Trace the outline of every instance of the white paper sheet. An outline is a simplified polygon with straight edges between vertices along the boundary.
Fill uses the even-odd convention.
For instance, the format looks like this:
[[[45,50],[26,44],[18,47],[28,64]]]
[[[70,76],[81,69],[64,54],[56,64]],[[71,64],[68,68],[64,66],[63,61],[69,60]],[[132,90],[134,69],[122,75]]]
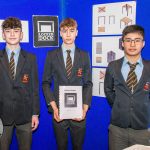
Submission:
[[[59,111],[60,119],[67,119],[82,118],[82,86],[59,86]]]
[[[93,96],[106,97],[104,91],[104,80],[105,76],[106,68],[92,68],[92,74],[93,88]]]
[[[103,4],[99,4],[93,5],[93,28],[92,26],[93,31],[93,35],[106,35],[121,34],[124,27],[128,25],[135,24],[136,20],[136,1],[128,1],[124,2],[108,3]]]
[[[124,150],[150,150],[150,146],[148,146],[136,144],[137,145],[134,145],[130,147],[123,149]]]
[[[98,66],[107,67],[108,63],[112,61],[120,58],[124,56],[124,52],[122,48],[122,45],[121,40],[122,42],[121,36],[108,36],[106,37],[93,37],[92,40],[92,65],[94,66]]]
[[[3,124],[1,118],[0,121],[0,138],[3,132]]]

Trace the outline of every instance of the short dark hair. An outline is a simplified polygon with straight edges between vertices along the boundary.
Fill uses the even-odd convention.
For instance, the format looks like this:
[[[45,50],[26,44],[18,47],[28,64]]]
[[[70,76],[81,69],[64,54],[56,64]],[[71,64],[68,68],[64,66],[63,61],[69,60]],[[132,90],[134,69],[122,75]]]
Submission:
[[[77,24],[76,20],[75,20],[71,18],[67,18],[63,20],[60,24],[60,29],[66,27],[73,27],[77,28],[78,25]]]
[[[143,38],[143,40],[145,36],[144,33],[144,28],[142,26],[136,25],[129,25],[131,26],[126,26],[123,31],[122,34],[122,40],[124,40],[124,38],[127,34],[132,33],[139,33]]]
[[[14,29],[14,28],[18,28],[22,29],[22,25],[20,19],[19,19],[15,17],[9,17],[5,19],[2,23],[2,30],[9,28]]]

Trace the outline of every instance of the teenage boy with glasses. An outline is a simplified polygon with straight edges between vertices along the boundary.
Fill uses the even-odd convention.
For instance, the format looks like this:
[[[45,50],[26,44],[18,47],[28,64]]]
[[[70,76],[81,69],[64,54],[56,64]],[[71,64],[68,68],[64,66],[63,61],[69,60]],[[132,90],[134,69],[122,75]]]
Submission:
[[[150,129],[149,131],[150,123],[150,62],[143,59],[141,55],[141,52],[145,44],[144,37],[144,30],[141,26],[135,25],[131,25],[126,27],[123,31],[122,40],[122,45],[124,49],[124,57],[118,60],[111,62],[108,66],[106,73],[104,84],[104,88],[106,96],[108,102],[112,108],[111,123],[109,127],[109,150],[121,150],[132,145],[137,144],[150,145]]]

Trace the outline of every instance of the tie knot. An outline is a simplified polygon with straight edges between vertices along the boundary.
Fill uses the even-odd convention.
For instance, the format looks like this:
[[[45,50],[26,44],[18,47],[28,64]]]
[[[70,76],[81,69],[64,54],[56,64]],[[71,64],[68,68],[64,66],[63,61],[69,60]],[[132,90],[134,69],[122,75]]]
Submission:
[[[11,52],[11,56],[14,56],[16,54],[13,52]]]
[[[70,54],[71,50],[66,50],[67,54]]]
[[[129,61],[128,63],[130,67],[130,69],[134,70],[135,69],[137,64],[138,64],[138,62],[134,64],[131,64]]]

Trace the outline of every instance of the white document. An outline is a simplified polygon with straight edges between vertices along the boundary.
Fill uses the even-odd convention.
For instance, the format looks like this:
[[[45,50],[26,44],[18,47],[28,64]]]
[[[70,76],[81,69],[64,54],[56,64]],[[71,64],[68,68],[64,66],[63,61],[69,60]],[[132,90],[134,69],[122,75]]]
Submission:
[[[123,149],[126,150],[150,150],[150,146],[148,146],[136,144],[137,145],[134,145],[130,147]]]
[[[111,3],[99,4],[93,5],[93,26],[92,24],[93,35],[108,35],[121,34],[124,27],[128,25],[135,24],[136,20],[136,1],[126,1],[124,2],[119,2]]]
[[[104,80],[105,76],[106,68],[92,68],[92,74],[93,88],[93,96],[106,97],[104,91]]]
[[[2,136],[3,130],[3,124],[1,118],[0,119],[0,138]]]
[[[67,119],[82,118],[82,86],[59,86],[59,111],[60,119]]]

